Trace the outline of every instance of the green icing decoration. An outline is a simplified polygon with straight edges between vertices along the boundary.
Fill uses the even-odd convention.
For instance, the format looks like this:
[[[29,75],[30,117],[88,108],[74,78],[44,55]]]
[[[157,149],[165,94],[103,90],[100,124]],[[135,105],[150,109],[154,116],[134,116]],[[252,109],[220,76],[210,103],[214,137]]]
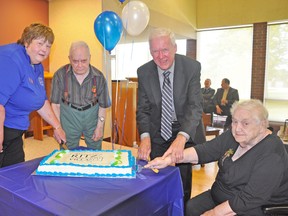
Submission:
[[[118,165],[118,161],[116,161],[112,163],[111,166],[114,166]]]
[[[56,160],[55,159],[51,161],[50,162],[49,164],[56,164]]]
[[[116,153],[117,156],[115,158],[115,162],[112,163],[111,166],[116,166],[122,164],[121,155],[122,153],[119,149]]]
[[[66,150],[64,150],[60,151],[60,152],[56,154],[55,158],[61,158],[63,154],[67,153],[64,151]]]
[[[49,164],[56,164],[57,162],[56,158],[57,159],[58,159],[62,158],[63,154],[67,153],[64,151],[66,150],[63,150],[61,151],[55,155],[55,157],[56,159],[51,160]]]

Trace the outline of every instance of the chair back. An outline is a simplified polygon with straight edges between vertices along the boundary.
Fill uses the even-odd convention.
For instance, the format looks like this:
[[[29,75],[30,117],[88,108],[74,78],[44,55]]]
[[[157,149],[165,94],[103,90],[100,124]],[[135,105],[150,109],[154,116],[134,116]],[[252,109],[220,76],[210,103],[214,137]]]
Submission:
[[[203,111],[202,116],[202,118],[205,130],[206,130],[207,126],[212,126],[211,114],[209,113],[204,113]]]

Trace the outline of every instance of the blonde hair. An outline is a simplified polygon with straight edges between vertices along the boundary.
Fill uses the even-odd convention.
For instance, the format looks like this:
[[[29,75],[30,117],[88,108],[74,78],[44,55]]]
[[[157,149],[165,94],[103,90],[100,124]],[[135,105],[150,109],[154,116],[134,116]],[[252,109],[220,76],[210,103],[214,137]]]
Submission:
[[[34,23],[29,26],[25,28],[20,39],[16,42],[19,44],[24,45],[27,43],[28,45],[35,39],[43,38],[51,44],[53,44],[54,40],[54,34],[51,28],[42,24],[38,23]]]

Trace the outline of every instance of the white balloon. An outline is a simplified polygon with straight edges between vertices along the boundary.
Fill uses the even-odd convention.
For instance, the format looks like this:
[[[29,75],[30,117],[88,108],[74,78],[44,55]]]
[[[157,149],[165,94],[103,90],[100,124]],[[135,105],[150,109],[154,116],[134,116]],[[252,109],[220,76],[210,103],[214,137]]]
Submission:
[[[150,13],[148,7],[143,2],[139,1],[130,1],[130,2],[126,4],[122,11],[122,18],[123,26],[126,30],[128,34],[132,36],[136,36],[142,33],[147,26],[149,22],[150,17]]]

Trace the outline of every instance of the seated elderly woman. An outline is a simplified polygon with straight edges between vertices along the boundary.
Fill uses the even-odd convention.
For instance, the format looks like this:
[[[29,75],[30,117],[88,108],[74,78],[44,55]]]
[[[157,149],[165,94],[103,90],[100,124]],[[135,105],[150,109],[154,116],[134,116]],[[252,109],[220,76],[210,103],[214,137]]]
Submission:
[[[168,150],[163,156],[155,159],[147,164],[145,168],[163,168],[175,162],[178,163],[189,162],[195,164],[202,164],[214,161],[218,161],[219,170],[211,189],[189,200],[186,206],[186,215],[198,216],[248,215],[264,215],[261,209],[261,205],[268,204],[287,203],[288,199],[288,155],[281,140],[267,129],[268,123],[268,112],[259,100],[249,100],[233,104],[231,109],[232,117],[232,129],[225,132],[214,139],[202,145],[198,145],[184,150],[183,157],[179,159]]]

